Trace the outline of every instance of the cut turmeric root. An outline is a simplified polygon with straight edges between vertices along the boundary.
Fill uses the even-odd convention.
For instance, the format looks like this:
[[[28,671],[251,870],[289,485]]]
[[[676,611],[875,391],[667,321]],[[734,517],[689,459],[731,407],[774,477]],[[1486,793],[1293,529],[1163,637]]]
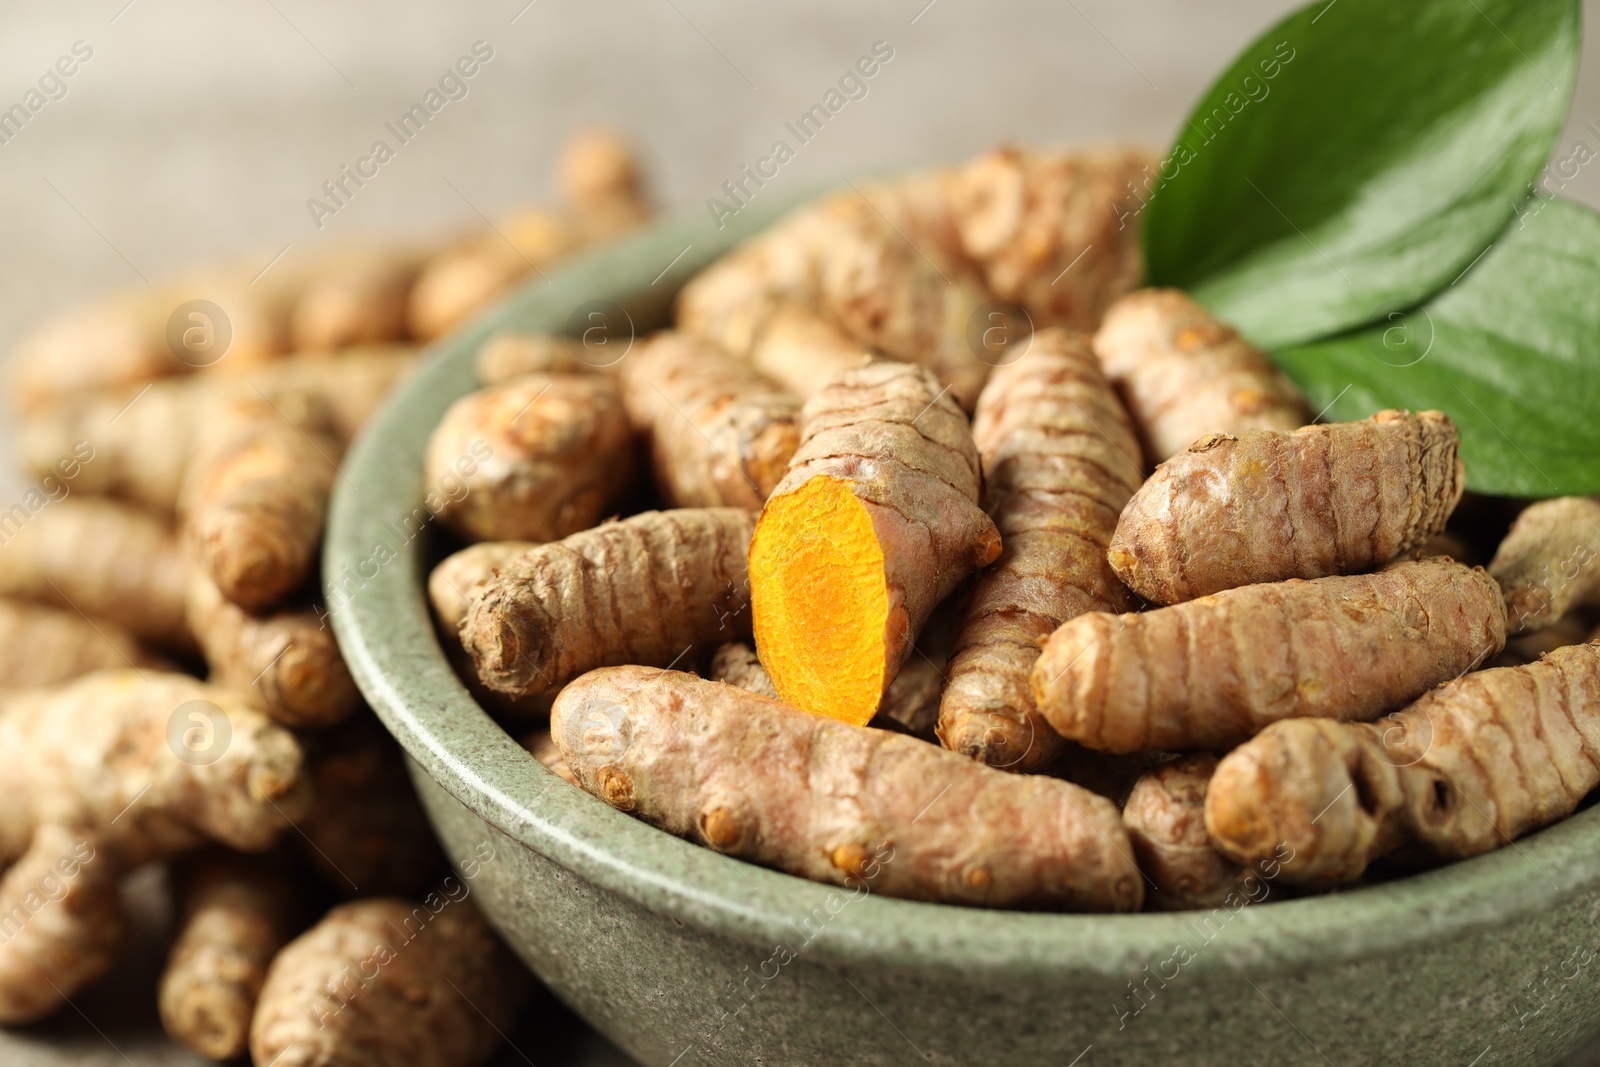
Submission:
[[[1477,672],[1440,686],[1403,710],[1369,725],[1313,720],[1278,723],[1221,760],[1206,799],[1206,827],[1218,848],[1241,863],[1255,863],[1286,841],[1294,858],[1284,864],[1283,879],[1294,884],[1324,886],[1358,879],[1372,861],[1388,855],[1414,862],[1434,862],[1485,853],[1569,814],[1600,781],[1600,766],[1590,755],[1600,743],[1600,642],[1561,648],[1530,665]]]
[[[993,521],[977,505],[980,463],[965,418],[928,371],[908,364],[880,362],[845,374],[807,402],[803,414],[803,438],[786,475],[762,510],[750,548],[750,576],[756,647],[782,698],[800,709],[861,725],[872,717],[934,606],[972,571],[993,561],[1002,546]]]
[[[1042,640],[1067,620],[1088,611],[1131,611],[1135,602],[1106,564],[1105,553],[1117,516],[1140,482],[1139,446],[1127,414],[1104,379],[1086,337],[1054,328],[1038,332],[1023,359],[996,370],[979,401],[972,432],[984,466],[986,505],[1005,543],[996,563],[976,577],[950,663],[940,711],[939,737],[946,747],[996,767],[1028,773],[1049,765],[1065,746],[1035,706],[1028,680]]]
[[[580,786],[609,803],[667,831],[735,856],[810,878],[894,897],[982,905],[1104,911],[1136,911],[1144,889],[1116,808],[1108,801],[1077,787],[1040,776],[1006,775],[911,737],[805,715],[754,693],[680,673],[637,666],[595,670],[564,689],[552,713],[552,734]]]

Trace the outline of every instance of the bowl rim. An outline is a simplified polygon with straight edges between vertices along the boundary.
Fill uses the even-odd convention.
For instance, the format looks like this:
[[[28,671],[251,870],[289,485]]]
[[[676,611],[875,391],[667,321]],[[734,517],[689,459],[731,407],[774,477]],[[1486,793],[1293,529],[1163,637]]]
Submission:
[[[663,318],[677,285],[804,197],[749,204],[722,229],[698,212],[661,221],[630,237],[580,255],[520,288],[464,328],[432,346],[418,369],[383,406],[349,450],[332,500],[324,554],[324,582],[330,621],[353,675],[373,709],[413,760],[447,792],[502,834],[628,902],[697,929],[752,945],[752,967],[777,945],[793,945],[803,931],[805,957],[838,965],[887,964],[961,972],[1000,970],[1122,982],[1190,947],[1189,973],[1291,970],[1395,952],[1560,907],[1581,890],[1600,888],[1600,810],[1587,810],[1489,854],[1385,883],[1328,895],[1197,912],[1090,915],[1001,911],[850,894],[846,891],[733,859],[656,829],[567,784],[540,764],[479,706],[455,675],[437,638],[425,598],[425,519],[408,533],[423,498],[422,457],[427,435],[449,403],[477,386],[472,359],[485,338],[506,327],[561,332],[586,301],[610,300],[628,312],[630,322]]]

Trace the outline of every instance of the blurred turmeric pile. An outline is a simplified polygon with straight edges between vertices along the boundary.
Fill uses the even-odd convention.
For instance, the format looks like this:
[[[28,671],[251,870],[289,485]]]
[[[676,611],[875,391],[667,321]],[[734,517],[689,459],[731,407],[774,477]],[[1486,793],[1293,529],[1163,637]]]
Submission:
[[[522,208],[492,227],[437,246],[373,241],[276,261],[265,270],[209,269],[79,307],[42,324],[16,345],[8,369],[23,466],[38,485],[0,517],[0,732],[9,757],[1,774],[9,803],[0,831],[0,1024],[41,1019],[110,968],[124,930],[117,885],[133,867],[172,861],[178,930],[160,993],[161,1018],[172,1038],[218,1061],[252,1052],[258,1063],[413,1062],[468,1064],[488,1056],[528,992],[525,974],[467,901],[470,888],[448,873],[395,745],[362,702],[318,604],[322,526],[343,453],[364,421],[417,362],[417,347],[449,332],[524,279],[583,247],[624,233],[649,215],[633,150],[615,134],[589,129],[571,137],[553,168],[560,206]],[[359,989],[340,985],[356,968]]]

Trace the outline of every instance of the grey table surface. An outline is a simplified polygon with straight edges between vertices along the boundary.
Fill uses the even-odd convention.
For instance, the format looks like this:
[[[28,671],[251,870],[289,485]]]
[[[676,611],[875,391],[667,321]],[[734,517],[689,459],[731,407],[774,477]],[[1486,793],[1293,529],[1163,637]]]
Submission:
[[[141,285],[200,263],[286,259],[362,234],[441,236],[546,195],[548,162],[565,133],[586,123],[606,123],[639,142],[658,201],[670,209],[698,210],[879,40],[894,56],[851,103],[781,171],[773,185],[795,189],[851,174],[967,157],[1005,138],[1046,144],[1109,139],[1166,144],[1192,101],[1239,47],[1294,5],[1283,0],[1070,0],[1066,3],[954,0],[737,4],[731,0],[616,0],[602,5],[540,0],[449,3],[282,0],[58,0],[50,4],[6,3],[0,17],[0,108],[9,107],[76,43],[93,54],[0,155],[0,347],[8,347],[34,320],[110,288]],[[0,1063],[28,1067],[74,1064],[174,1067],[202,1062],[164,1041],[153,998],[169,924],[162,871],[137,873],[125,888],[136,931],[113,976],[44,1025],[0,1034]],[[479,40],[494,51],[461,100],[454,100],[336,215],[315,222],[306,203]],[[539,1002],[495,1063],[622,1065],[629,1061],[548,997]],[[1555,153],[1565,159],[1579,141],[1600,149],[1600,42],[1590,33],[1573,112]],[[28,486],[10,467],[8,434],[0,434],[0,505],[17,499]],[[1585,168],[1561,192],[1600,205],[1600,168]],[[1599,1042],[1568,1060],[1569,1066],[1600,1064]],[[1600,0],[1584,0],[1586,17],[1600,15]]]

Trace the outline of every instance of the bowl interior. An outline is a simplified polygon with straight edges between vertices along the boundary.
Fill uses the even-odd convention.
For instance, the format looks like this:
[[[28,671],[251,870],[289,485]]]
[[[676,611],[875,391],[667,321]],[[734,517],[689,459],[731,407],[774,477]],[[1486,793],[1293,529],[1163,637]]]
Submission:
[[[349,453],[333,500],[325,554],[325,583],[333,626],[358,683],[381,719],[407,750],[449,793],[497,829],[608,891],[685,923],[769,947],[809,916],[839,910],[840,890],[727,858],[654,829],[590,797],[543,768],[479,707],[454,674],[435,636],[426,604],[425,576],[440,543],[424,508],[423,457],[427,436],[451,402],[477,387],[472,360],[483,339],[502,327],[567,333],[590,310],[605,309],[639,335],[669,323],[671,299],[682,282],[794,204],[792,199],[752,203],[720,230],[703,212],[669,220],[536,277],[472,324],[442,342],[369,425]],[[1495,853],[1369,888],[1244,908],[1231,933],[1192,965],[1202,971],[1260,964],[1311,965],[1357,956],[1366,948],[1428,941],[1550,906],[1575,890],[1600,883],[1600,813],[1589,810]],[[872,897],[838,913],[807,947],[812,958],[843,963],[873,961],[952,969],[1067,970],[1120,980],[1204,925],[1204,913],[1087,916],[991,911]]]

